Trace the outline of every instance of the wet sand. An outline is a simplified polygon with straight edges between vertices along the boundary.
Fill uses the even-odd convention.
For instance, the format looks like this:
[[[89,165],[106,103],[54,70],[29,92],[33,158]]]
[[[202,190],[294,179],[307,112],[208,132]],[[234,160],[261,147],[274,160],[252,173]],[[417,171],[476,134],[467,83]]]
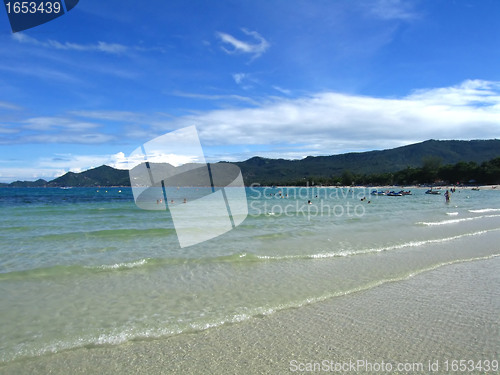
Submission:
[[[26,360],[16,361],[0,367],[1,374],[188,374],[269,374],[304,373],[306,369],[329,370],[333,373],[333,363],[345,363],[363,361],[368,365],[391,364],[393,373],[431,373],[428,368],[429,364],[438,365],[436,373],[446,373],[445,361],[464,360],[484,361],[500,360],[500,256],[491,259],[453,264],[419,274],[406,280],[389,283],[367,290],[294,309],[286,310],[244,322],[158,340],[136,341],[117,346],[92,347],[68,351]],[[420,371],[418,365],[413,365],[414,371],[395,371],[398,363],[422,364],[424,370]],[[359,366],[356,373],[368,372]],[[385,373],[388,371],[371,371],[371,373]]]

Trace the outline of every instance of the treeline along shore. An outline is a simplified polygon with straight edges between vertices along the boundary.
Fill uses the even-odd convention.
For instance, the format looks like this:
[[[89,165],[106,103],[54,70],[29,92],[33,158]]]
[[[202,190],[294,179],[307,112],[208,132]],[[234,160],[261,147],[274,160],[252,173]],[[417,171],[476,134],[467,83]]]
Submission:
[[[393,173],[356,174],[348,170],[344,171],[341,176],[324,177],[320,176],[316,177],[311,176],[306,179],[295,181],[290,184],[297,186],[326,185],[333,186],[337,185],[348,186],[354,185],[373,186],[379,186],[396,185],[400,186],[417,185],[493,185],[500,184],[500,157],[478,164],[474,162],[460,162],[453,164],[441,165],[440,158],[429,157],[421,168],[409,167]]]

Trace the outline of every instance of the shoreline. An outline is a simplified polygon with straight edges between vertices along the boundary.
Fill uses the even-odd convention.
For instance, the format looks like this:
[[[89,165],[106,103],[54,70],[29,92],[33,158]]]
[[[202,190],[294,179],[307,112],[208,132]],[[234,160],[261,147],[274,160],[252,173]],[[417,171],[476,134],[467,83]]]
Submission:
[[[422,189],[420,190],[429,189],[446,189],[455,188],[458,190],[470,190],[474,189],[491,190],[500,190],[500,185],[496,184],[492,185],[424,185],[375,185],[371,186],[359,185],[351,186],[309,185],[308,186],[284,185],[269,186],[265,185],[251,186],[246,186],[246,188],[257,188],[280,189],[298,189],[302,188],[311,189],[356,189],[379,190],[387,190],[410,189]]]
[[[496,256],[486,260],[466,261],[444,266],[401,281],[387,283],[371,289],[292,309],[234,324],[229,324],[195,333],[184,334],[160,339],[128,342],[120,345],[83,348],[22,360],[0,365],[0,374],[30,373],[35,374],[50,373],[61,374],[69,372],[79,374],[145,373],[152,374],[183,373],[257,374],[268,373],[288,373],[297,366],[329,360],[334,362],[366,360],[376,363],[382,361],[394,363],[401,362],[426,363],[437,360],[442,366],[445,360],[471,359],[476,360],[498,360],[500,343],[498,311],[500,307],[500,276],[497,271],[500,266],[500,257]],[[470,295],[474,295],[474,305],[471,305]],[[430,371],[416,372],[424,374]]]
[[[478,185],[430,185],[374,185],[368,186],[362,185],[348,186],[318,185],[296,186],[298,185],[278,185],[274,186],[266,185],[253,185],[245,186],[245,188],[274,188],[278,189],[283,188],[339,188],[346,189],[344,188],[355,189],[428,189],[432,187],[434,189],[444,189],[453,187],[458,189],[469,190],[478,188],[481,189],[493,189],[491,190],[500,189],[500,184]],[[14,189],[18,188],[41,189],[65,189],[69,188],[73,189],[84,188],[131,188],[131,186],[104,186],[106,185],[98,186],[0,186],[0,189],[5,188]],[[201,187],[199,186],[184,186],[187,187]],[[204,187],[209,188],[212,186],[201,186]]]

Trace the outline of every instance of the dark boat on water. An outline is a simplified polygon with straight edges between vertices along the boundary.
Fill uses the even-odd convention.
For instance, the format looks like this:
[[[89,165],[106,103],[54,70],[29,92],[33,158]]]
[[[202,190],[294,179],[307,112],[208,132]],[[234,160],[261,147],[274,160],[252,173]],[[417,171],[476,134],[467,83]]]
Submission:
[[[441,193],[441,191],[436,190],[432,190],[432,188],[428,190],[424,193],[427,194],[436,195],[440,195]]]
[[[390,191],[392,192],[387,193],[387,196],[402,196],[404,195],[400,192]]]

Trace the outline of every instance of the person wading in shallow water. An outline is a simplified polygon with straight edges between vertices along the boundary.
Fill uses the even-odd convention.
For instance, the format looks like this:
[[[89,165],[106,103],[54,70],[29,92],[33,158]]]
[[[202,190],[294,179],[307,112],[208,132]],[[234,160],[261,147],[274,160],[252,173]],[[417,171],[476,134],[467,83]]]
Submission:
[[[445,196],[446,202],[447,203],[451,202],[450,201],[450,194],[448,190],[447,190],[444,196]]]

